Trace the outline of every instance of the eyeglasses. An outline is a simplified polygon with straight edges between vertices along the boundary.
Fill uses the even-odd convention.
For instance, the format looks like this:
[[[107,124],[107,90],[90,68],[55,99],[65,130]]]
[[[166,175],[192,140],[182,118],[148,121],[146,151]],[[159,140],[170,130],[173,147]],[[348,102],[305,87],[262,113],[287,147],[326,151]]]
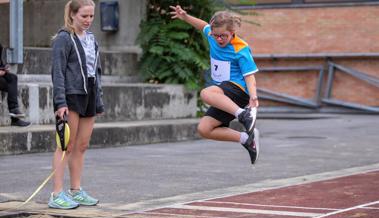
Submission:
[[[226,40],[229,36],[229,34],[213,34],[212,32],[211,36],[215,38],[216,40],[220,38],[222,40]]]

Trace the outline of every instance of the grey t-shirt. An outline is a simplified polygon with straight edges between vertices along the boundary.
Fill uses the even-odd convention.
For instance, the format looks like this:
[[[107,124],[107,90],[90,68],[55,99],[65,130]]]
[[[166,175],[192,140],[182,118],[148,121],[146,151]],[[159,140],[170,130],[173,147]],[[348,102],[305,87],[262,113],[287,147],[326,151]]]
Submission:
[[[95,77],[95,64],[96,60],[95,39],[94,35],[90,32],[85,32],[87,33],[83,36],[79,37],[81,44],[85,52],[86,56],[86,62],[88,77]]]

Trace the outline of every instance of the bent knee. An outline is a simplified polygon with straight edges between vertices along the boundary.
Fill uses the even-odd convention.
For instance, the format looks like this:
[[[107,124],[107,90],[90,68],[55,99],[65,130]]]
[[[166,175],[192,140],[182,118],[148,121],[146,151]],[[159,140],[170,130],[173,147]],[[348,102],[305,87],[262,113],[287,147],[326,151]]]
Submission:
[[[213,97],[215,97],[215,94],[224,94],[223,90],[220,87],[216,86],[212,86],[205,88],[200,91],[200,97],[202,100],[206,102],[208,100]]]
[[[18,80],[18,78],[16,74],[10,73],[8,75],[11,79],[13,81],[17,82]]]
[[[201,137],[205,138],[209,138],[210,132],[211,134],[211,129],[206,125],[202,123],[198,123],[200,124],[197,127],[197,131]]]
[[[209,94],[207,93],[210,92],[206,89],[204,89],[200,91],[200,96],[201,100],[206,101],[208,98]]]

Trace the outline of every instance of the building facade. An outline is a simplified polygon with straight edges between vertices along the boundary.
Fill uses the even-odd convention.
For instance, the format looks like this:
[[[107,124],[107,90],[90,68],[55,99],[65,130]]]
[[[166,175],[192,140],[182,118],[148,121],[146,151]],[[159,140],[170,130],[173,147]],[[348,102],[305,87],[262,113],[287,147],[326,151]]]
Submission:
[[[265,105],[285,105],[295,99],[295,105],[299,106],[303,103],[312,102],[304,107],[318,110],[326,106],[337,106],[337,108],[347,108],[360,111],[378,111],[379,101],[379,12],[379,1],[313,0],[266,0],[257,2],[254,6],[239,5],[234,8],[245,12],[243,18],[244,22],[240,34],[251,46],[258,65],[263,71],[257,75],[258,87],[266,91],[261,94],[271,100],[278,97],[280,101],[264,101]],[[238,4],[236,0],[230,3]],[[285,95],[279,97],[275,94]],[[320,82],[321,72],[323,77]]]

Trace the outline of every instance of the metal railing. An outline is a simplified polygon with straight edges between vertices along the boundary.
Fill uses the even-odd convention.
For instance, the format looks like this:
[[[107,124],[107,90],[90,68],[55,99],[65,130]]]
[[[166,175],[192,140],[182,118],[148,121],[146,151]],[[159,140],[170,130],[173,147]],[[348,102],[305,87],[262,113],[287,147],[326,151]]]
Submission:
[[[269,72],[273,73],[278,72],[311,72],[318,71],[318,79],[316,85],[316,90],[313,97],[308,99],[296,96],[281,93],[262,88],[257,89],[259,98],[288,104],[298,106],[315,109],[321,108],[322,104],[337,106],[360,111],[374,113],[379,113],[379,107],[369,106],[361,104],[339,100],[339,99],[332,98],[332,89],[336,70],[354,77],[362,81],[379,88],[379,78],[358,71],[329,61],[328,63],[327,61],[328,75],[325,88],[324,85],[324,66],[315,66],[293,67],[284,67],[262,68],[261,67],[260,72]],[[322,97],[323,92],[324,96]]]
[[[335,71],[336,69],[343,73],[347,74],[362,81],[372,85],[378,88],[379,88],[379,78],[372,76],[344,66],[336,64],[332,62],[328,62],[328,77],[326,85],[326,89],[324,98],[322,99],[322,103],[349,108],[365,111],[370,112],[379,113],[379,107],[366,106],[366,105],[349,102],[336,99],[332,98],[332,91],[333,83],[335,76]]]
[[[267,89],[261,88],[257,89],[259,97],[263,99],[275,101],[300,106],[311,108],[319,108],[321,105],[321,96],[322,86],[324,75],[324,71],[323,66],[308,66],[304,67],[280,67],[264,68],[260,68],[260,72],[311,72],[318,71],[318,79],[316,85],[316,91],[314,97],[310,99],[303,98],[299,97],[272,91]]]

